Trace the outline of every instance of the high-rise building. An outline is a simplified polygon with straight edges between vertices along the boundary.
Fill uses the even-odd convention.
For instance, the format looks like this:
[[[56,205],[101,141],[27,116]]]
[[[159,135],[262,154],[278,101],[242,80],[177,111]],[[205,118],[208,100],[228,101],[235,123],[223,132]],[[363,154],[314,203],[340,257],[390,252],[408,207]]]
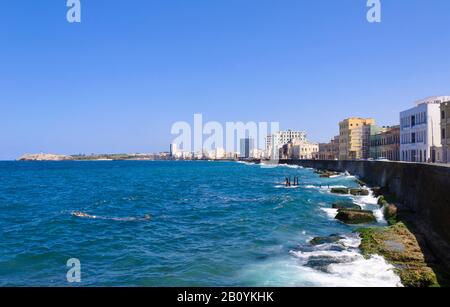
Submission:
[[[375,159],[385,158],[392,161],[400,161],[400,126],[394,126],[392,127],[383,127],[381,128],[370,136],[370,158]]]
[[[441,135],[442,155],[442,162],[445,163],[450,163],[450,100],[449,99],[448,101],[441,103],[440,107],[441,117]]]
[[[173,143],[171,144],[170,145],[170,156],[171,158],[175,158],[177,156],[178,150],[177,144]]]
[[[400,113],[400,157],[401,161],[414,162],[439,162],[441,149],[441,112],[440,107],[441,103],[450,100],[450,96],[435,96],[416,102],[416,106]]]
[[[368,159],[370,154],[370,144],[371,126],[375,124],[375,120],[370,118],[369,119],[357,118],[349,118],[339,123],[340,130],[339,141],[340,142],[339,149],[339,160],[349,160]]]
[[[254,139],[250,138],[245,138],[240,140],[240,156],[238,157],[246,159],[251,158],[251,155],[254,148]]]

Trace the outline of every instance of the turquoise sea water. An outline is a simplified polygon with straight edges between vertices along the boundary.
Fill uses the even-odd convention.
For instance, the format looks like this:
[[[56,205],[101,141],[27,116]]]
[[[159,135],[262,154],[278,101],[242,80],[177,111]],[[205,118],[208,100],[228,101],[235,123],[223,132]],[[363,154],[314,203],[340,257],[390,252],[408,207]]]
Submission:
[[[334,220],[335,211],[330,208],[334,201],[352,198],[330,194],[328,186],[356,186],[354,177],[344,175],[329,179],[321,179],[313,170],[283,166],[272,168],[229,162],[148,162],[130,161],[122,162],[100,161],[96,162],[0,162],[0,286],[70,286],[66,279],[66,263],[69,258],[78,258],[81,263],[81,286],[396,286],[400,283],[389,265],[380,257],[365,259],[358,252],[359,240],[353,228]],[[313,247],[307,242],[316,236],[326,236],[341,233],[345,238],[338,243]],[[374,197],[356,197],[352,199],[368,209],[378,210]],[[299,176],[301,187],[288,189],[281,184],[286,176]],[[384,223],[378,209],[379,225]]]

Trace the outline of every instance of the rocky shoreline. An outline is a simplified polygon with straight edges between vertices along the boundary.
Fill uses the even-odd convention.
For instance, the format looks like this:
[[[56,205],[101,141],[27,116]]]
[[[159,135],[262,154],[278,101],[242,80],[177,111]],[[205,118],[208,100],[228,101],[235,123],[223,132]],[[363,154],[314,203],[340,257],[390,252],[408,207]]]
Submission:
[[[384,257],[385,260],[395,268],[394,271],[400,277],[402,284],[406,287],[436,287],[448,285],[446,278],[442,278],[442,270],[440,266],[433,263],[430,259],[435,260],[429,250],[424,250],[416,237],[408,227],[406,223],[402,221],[401,214],[399,214],[395,198],[381,188],[371,188],[373,195],[378,198],[378,204],[382,210],[388,226],[380,227],[373,227],[367,225],[376,221],[375,217],[372,211],[362,210],[361,207],[351,202],[340,202],[333,204],[333,209],[338,209],[337,220],[350,225],[367,224],[365,226],[356,230],[361,239],[360,249],[365,258],[369,258],[378,255]],[[370,190],[366,187],[365,183],[357,179],[360,189],[342,188],[337,188],[331,189],[331,193],[338,195],[342,195],[365,196],[370,194]],[[313,239],[310,243],[316,245],[338,241],[341,237],[338,235],[334,234],[329,237],[318,237]],[[328,171],[317,171],[321,178],[328,178],[336,172]]]
[[[380,255],[384,257],[386,261],[394,266],[396,274],[400,277],[402,284],[406,287],[436,287],[440,286],[435,271],[427,264],[425,254],[421,249],[416,237],[412,234],[404,223],[399,222],[391,226],[382,228],[361,228],[358,231],[362,240],[360,249],[365,257],[370,257],[373,255]]]

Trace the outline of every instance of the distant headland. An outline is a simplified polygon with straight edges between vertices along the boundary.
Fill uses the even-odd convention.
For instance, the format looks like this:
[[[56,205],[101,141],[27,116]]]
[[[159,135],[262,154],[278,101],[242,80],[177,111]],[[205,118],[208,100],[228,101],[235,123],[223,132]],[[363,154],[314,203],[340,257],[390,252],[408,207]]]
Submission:
[[[106,154],[93,154],[85,155],[87,154],[67,155],[45,153],[33,154],[26,154],[15,160],[18,161],[125,161],[129,160],[133,161],[155,161],[178,160],[185,160],[230,161],[237,161],[241,160],[254,161],[260,161],[256,159],[240,159],[236,156],[232,158],[222,157],[224,158],[218,159],[205,155],[201,155],[197,157],[193,157],[189,159],[179,159],[175,157],[168,152],[160,152],[158,153],[138,153]]]
[[[41,153],[37,154],[26,154],[17,159],[17,161],[104,161],[127,160],[164,160],[168,159],[168,155],[160,154],[94,154],[86,155],[84,154],[70,155],[52,154],[46,153]]]

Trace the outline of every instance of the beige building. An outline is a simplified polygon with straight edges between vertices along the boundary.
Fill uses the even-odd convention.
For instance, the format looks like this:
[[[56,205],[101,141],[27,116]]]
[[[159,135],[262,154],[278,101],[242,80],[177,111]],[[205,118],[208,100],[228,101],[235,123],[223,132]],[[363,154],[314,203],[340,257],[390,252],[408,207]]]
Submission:
[[[339,143],[339,160],[349,160],[368,159],[370,155],[370,142],[371,126],[375,124],[375,120],[370,118],[369,119],[357,118],[349,118],[339,123],[340,128]]]
[[[319,150],[319,144],[310,142],[305,140],[294,139],[290,141],[286,144],[281,147],[280,152],[280,157],[283,159],[294,159],[309,160],[315,158],[315,157]]]
[[[446,163],[450,163],[450,101],[445,102],[441,103],[440,108],[440,116],[441,120],[440,122],[441,128],[441,133],[442,155],[442,162]]]
[[[335,136],[329,143],[325,143],[319,144],[319,151],[316,158],[320,160],[338,160],[339,158],[339,136]]]

